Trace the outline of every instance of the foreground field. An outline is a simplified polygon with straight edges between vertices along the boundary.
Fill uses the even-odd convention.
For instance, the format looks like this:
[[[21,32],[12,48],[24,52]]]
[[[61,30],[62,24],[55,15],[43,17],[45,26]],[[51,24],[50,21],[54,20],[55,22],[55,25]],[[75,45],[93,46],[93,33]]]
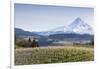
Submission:
[[[15,65],[22,65],[37,64],[52,63],[57,63],[72,62],[87,61],[93,61],[94,59],[94,53],[93,48],[79,47],[69,47],[71,46],[65,47],[66,46],[62,47],[58,46],[59,47],[45,47],[31,48],[25,48],[15,49]]]

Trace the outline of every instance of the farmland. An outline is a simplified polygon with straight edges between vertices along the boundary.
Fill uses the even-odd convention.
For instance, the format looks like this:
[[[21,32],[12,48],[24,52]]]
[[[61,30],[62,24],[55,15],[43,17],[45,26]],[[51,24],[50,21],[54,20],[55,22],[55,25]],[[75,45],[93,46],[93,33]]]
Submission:
[[[49,47],[42,47],[28,48],[19,48],[15,49],[15,65],[24,65],[37,64],[41,64],[54,63],[58,63],[73,62],[88,61],[93,61],[94,59],[94,52],[93,48],[89,47],[77,46],[55,46],[51,47],[47,46]]]

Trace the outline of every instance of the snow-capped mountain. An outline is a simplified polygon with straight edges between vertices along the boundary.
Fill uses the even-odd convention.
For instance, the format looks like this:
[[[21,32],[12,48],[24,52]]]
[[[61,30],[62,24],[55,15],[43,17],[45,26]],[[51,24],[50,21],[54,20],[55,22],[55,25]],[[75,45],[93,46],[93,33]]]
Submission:
[[[76,18],[70,25],[66,26],[59,27],[54,29],[48,32],[50,33],[51,32],[55,33],[54,32],[56,33],[54,34],[59,33],[69,33],[82,34],[93,34],[93,30],[91,26],[86,23],[82,20],[80,19],[82,18]],[[52,34],[53,33],[51,33],[51,34]]]
[[[66,33],[71,34],[93,34],[93,30],[91,26],[83,21],[82,19],[78,17],[78,18],[75,19],[72,23],[67,26],[63,26],[55,28],[51,30],[44,32],[38,32],[38,34],[42,35],[46,35],[59,34],[68,34]]]
[[[67,33],[71,33],[84,34],[93,34],[93,30],[91,26],[83,21],[79,18],[78,18],[74,20],[71,24],[67,26],[65,30]]]

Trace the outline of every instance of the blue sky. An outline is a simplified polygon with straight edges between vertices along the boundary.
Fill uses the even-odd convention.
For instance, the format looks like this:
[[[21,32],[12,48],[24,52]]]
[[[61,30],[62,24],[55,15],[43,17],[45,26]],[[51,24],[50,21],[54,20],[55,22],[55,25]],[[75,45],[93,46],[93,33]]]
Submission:
[[[64,26],[66,26],[73,22],[77,17],[79,17],[85,22],[92,26],[93,26],[94,18],[94,10],[93,8],[77,7],[60,6],[54,6],[46,5],[42,5],[26,4],[20,4],[16,3],[15,6],[14,10],[15,14],[14,12],[15,16],[15,27],[18,28],[25,29],[23,30],[30,31],[47,31],[57,27]]]

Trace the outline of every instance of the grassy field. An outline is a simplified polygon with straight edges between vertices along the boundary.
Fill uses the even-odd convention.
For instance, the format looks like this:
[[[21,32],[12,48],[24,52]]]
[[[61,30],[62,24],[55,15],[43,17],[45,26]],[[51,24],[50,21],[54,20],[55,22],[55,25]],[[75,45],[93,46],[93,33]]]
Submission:
[[[87,61],[93,61],[94,59],[94,53],[93,48],[80,47],[76,47],[68,46],[69,47],[62,46],[64,47],[59,46],[57,47],[45,47],[31,48],[21,48],[15,49],[15,65],[22,65],[37,64],[52,63],[57,63],[72,62]]]

